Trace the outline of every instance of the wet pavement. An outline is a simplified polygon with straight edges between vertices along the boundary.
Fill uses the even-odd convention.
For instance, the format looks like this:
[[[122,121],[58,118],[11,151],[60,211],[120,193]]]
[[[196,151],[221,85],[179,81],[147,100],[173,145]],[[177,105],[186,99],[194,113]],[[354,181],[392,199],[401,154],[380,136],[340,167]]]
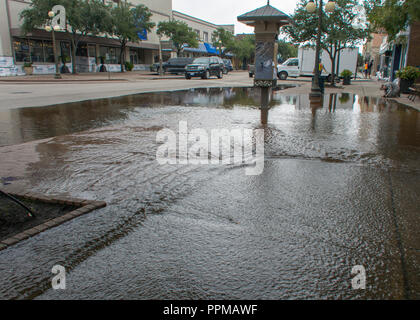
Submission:
[[[108,207],[71,221],[0,252],[0,298],[71,299],[287,299],[300,298],[384,299],[420,298],[420,239],[418,230],[420,195],[420,113],[381,98],[342,94],[326,95],[322,105],[310,101],[307,95],[286,95],[280,90],[274,91],[268,116],[259,111],[260,92],[251,88],[213,88],[164,93],[157,93],[39,108],[8,110],[0,113],[0,175],[4,187],[25,186],[33,191],[107,201]],[[156,133],[163,128],[178,130],[179,121],[188,121],[189,129],[238,128],[265,129],[265,169],[261,176],[246,176],[242,165],[197,166],[185,165],[159,165],[156,160]],[[67,267],[67,288],[64,292],[51,290],[51,269],[56,263]],[[354,265],[364,265],[367,273],[367,290],[352,290],[351,271]],[[266,116],[266,126],[259,120]]]

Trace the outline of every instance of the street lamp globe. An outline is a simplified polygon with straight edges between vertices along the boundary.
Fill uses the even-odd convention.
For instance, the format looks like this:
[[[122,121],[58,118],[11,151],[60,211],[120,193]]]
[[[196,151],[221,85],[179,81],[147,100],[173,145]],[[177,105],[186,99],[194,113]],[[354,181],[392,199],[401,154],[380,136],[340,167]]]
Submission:
[[[49,11],[48,14],[49,17],[52,18],[56,15],[55,14],[54,11]]]
[[[47,32],[51,32],[52,31],[52,27],[47,25],[46,27],[45,25],[45,29]]]
[[[328,2],[325,7],[325,9],[326,11],[331,13],[332,11],[333,13],[336,7],[336,5],[334,1],[328,1]]]
[[[54,31],[60,31],[61,29],[59,25],[57,25],[53,27]]]
[[[314,1],[310,1],[307,5],[306,7],[306,11],[309,13],[314,13],[316,10],[316,3],[315,5]]]

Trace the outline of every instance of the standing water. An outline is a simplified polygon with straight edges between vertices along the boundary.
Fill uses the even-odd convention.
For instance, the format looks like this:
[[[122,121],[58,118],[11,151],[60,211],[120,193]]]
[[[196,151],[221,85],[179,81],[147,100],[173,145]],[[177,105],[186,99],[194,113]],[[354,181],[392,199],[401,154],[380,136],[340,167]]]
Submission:
[[[260,110],[260,90],[251,88],[220,88],[145,94],[47,107],[17,109],[0,112],[0,181],[17,181],[33,191],[107,201],[107,207],[54,228],[0,252],[0,298],[85,299],[183,299],[396,298],[419,298],[419,215],[420,113],[387,100],[342,93],[325,97],[322,103],[312,104],[307,95],[286,95],[280,90],[273,91],[268,109]],[[263,174],[256,176],[246,176],[242,165],[161,165],[156,161],[157,133],[166,128],[178,132],[180,121],[186,121],[189,129],[264,129],[265,157]],[[67,272],[67,288],[64,292],[51,290],[51,267],[57,264],[65,265]],[[356,265],[364,265],[368,278],[366,291],[351,288],[352,268]]]

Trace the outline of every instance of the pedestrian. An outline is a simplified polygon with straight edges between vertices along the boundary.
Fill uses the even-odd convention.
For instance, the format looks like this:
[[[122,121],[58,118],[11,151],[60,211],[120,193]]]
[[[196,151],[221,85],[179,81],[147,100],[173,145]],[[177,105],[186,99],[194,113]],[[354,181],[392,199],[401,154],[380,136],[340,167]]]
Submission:
[[[371,79],[371,75],[373,64],[373,60],[371,60],[368,66],[368,71],[369,79]]]
[[[368,71],[369,65],[367,61],[365,61],[364,67],[364,71],[365,79],[367,79],[368,75]]]

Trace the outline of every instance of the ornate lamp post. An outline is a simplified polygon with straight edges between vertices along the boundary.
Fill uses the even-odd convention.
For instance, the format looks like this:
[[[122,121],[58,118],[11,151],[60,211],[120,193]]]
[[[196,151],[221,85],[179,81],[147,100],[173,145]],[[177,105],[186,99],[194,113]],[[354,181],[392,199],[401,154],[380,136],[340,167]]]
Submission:
[[[269,101],[271,88],[276,86],[277,80],[277,52],[278,50],[277,41],[280,28],[291,23],[290,17],[281,11],[271,6],[268,0],[267,5],[244,14],[238,17],[238,21],[254,27],[255,37],[256,37],[255,68],[254,87],[261,87],[261,120],[263,124],[267,123]]]
[[[51,22],[51,25],[47,25],[45,26],[45,30],[48,32],[52,32],[53,47],[54,57],[55,67],[56,71],[54,79],[60,79],[62,78],[59,70],[59,65],[57,53],[56,43],[55,36],[55,32],[59,31],[62,29],[61,28],[58,24],[53,26]],[[51,19],[54,18],[55,14],[54,11],[50,11],[49,10],[48,15]]]
[[[321,43],[322,30],[323,7],[323,0],[319,0],[318,15],[318,31],[316,45],[314,76],[312,83],[311,96],[315,96],[320,97],[321,95],[321,91],[319,83],[319,79],[322,71],[319,70],[320,59]],[[307,4],[306,9],[308,13],[315,13],[317,9],[316,5],[313,0],[312,0]],[[328,12],[333,12],[336,6],[334,1],[328,1],[324,9]]]

